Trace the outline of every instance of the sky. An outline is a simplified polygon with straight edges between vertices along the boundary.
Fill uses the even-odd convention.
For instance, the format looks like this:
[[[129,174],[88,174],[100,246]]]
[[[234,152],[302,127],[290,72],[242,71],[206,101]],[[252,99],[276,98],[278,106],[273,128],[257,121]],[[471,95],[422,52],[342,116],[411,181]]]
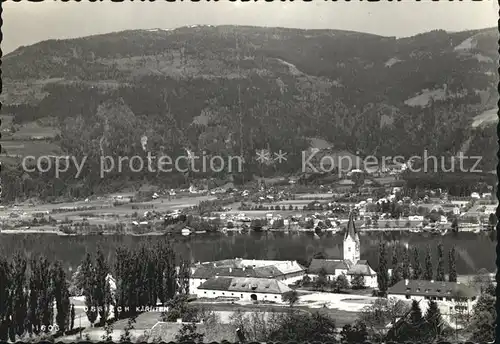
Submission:
[[[111,3],[105,0],[101,3],[91,3],[84,0],[80,3],[72,2],[47,1],[38,3],[22,2],[3,2],[3,39],[1,46],[4,55],[23,45],[29,45],[48,39],[72,38],[132,29],[172,28],[196,24],[219,25],[243,25],[313,29],[331,29],[348,30],[371,33],[387,36],[405,37],[436,29],[451,31],[459,31],[497,26],[498,4],[496,0],[485,0],[476,3],[471,0],[433,2],[429,0],[418,2],[413,0],[369,2],[356,0],[349,2],[341,0],[337,2],[320,0],[307,3],[297,0],[291,3],[258,1],[245,3],[222,0],[218,2],[181,2],[169,3],[163,0],[142,3],[138,2]]]

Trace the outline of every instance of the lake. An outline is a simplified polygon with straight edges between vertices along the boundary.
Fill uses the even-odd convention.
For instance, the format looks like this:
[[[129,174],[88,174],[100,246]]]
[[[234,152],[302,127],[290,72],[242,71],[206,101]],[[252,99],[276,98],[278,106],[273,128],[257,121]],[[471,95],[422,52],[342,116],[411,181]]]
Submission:
[[[68,270],[77,268],[87,251],[93,253],[99,245],[105,253],[110,264],[114,264],[115,249],[122,244],[128,247],[138,246],[141,242],[150,243],[160,240],[167,240],[171,242],[176,252],[181,256],[195,262],[234,258],[288,260],[309,260],[316,252],[323,252],[330,258],[341,258],[342,250],[343,234],[321,233],[318,237],[311,233],[301,233],[251,232],[247,234],[230,233],[226,235],[221,233],[205,234],[186,237],[178,236],[158,236],[154,237],[113,235],[77,236],[60,236],[53,234],[0,234],[0,254],[9,257],[19,251],[29,255],[42,253],[50,260],[59,259]],[[392,248],[398,243],[408,243],[409,247],[419,247],[422,251],[420,255],[423,264],[425,246],[431,245],[436,261],[436,247],[439,242],[443,243],[445,251],[445,270],[447,270],[447,259],[448,251],[452,246],[456,246],[457,256],[456,264],[458,274],[475,274],[479,268],[484,268],[491,272],[496,272],[496,232],[488,233],[452,233],[445,236],[434,236],[424,233],[385,232],[387,233],[361,233],[361,259],[366,259],[375,270],[378,264],[378,246],[380,241],[384,241]]]

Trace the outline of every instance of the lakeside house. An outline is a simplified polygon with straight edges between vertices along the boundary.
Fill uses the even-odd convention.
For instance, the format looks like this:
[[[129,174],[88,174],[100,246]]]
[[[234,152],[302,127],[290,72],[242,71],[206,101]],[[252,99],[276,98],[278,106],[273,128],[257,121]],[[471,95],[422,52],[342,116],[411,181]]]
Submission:
[[[443,313],[464,312],[471,312],[474,304],[476,303],[479,295],[478,291],[462,283],[458,282],[415,280],[410,280],[406,279],[401,281],[389,288],[387,293],[389,298],[394,298],[407,301],[408,300],[432,300],[436,302]],[[423,313],[428,302],[421,302]]]
[[[292,290],[287,285],[280,281],[274,279],[262,278],[230,277],[215,277],[208,280],[198,287],[196,292],[197,298],[227,298],[245,301],[270,301],[278,303],[283,303],[283,294]]]

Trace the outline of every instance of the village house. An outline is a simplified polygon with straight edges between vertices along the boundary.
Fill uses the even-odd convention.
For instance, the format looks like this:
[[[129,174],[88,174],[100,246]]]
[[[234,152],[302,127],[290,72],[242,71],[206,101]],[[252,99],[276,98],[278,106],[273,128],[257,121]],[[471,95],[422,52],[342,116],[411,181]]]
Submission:
[[[278,303],[283,303],[283,294],[292,290],[287,285],[282,282],[275,279],[259,278],[233,277],[215,277],[208,280],[198,287],[196,294],[198,298],[232,298],[243,301],[270,301]]]
[[[389,298],[394,298],[407,301],[410,300],[432,300],[436,302],[443,313],[464,312],[471,312],[473,306],[477,300],[478,295],[478,291],[460,282],[454,282],[415,280],[410,280],[406,279],[400,281],[389,289],[387,293]],[[420,302],[423,311],[425,312],[428,302]]]
[[[358,232],[356,231],[354,219],[354,215],[351,211],[349,218],[346,232],[343,243],[343,259],[314,259],[312,260],[307,272],[309,277],[313,278],[317,277],[321,270],[325,270],[328,280],[332,281],[342,274],[346,276],[348,281],[351,282],[357,276],[363,276],[365,286],[371,288],[377,288],[377,276],[375,271],[371,268],[366,260],[360,260],[360,241]]]

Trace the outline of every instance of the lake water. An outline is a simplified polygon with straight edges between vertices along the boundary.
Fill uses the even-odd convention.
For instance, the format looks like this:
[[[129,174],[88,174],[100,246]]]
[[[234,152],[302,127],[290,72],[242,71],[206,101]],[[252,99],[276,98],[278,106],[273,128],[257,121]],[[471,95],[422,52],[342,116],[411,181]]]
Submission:
[[[260,233],[252,232],[248,234],[229,233],[226,235],[218,233],[198,235],[188,237],[176,236],[141,237],[135,236],[108,236],[104,235],[88,236],[61,236],[49,234],[0,234],[0,254],[9,257],[18,251],[29,255],[42,253],[51,260],[60,259],[67,269],[74,269],[79,265],[87,251],[93,253],[99,245],[105,253],[110,264],[114,263],[115,249],[121,245],[131,247],[138,246],[141,242],[152,243],[159,240],[169,240],[178,254],[195,262],[234,258],[288,260],[309,260],[315,253],[323,251],[330,258],[341,258],[343,234],[321,233],[319,237],[311,233]],[[462,274],[474,274],[479,268],[484,268],[491,272],[496,272],[496,232],[476,234],[472,233],[454,233],[443,236],[433,236],[423,233],[413,233],[394,232],[390,233],[367,233],[361,236],[361,259],[366,259],[375,270],[378,264],[378,246],[380,241],[384,241],[392,248],[397,242],[408,243],[409,247],[419,247],[422,251],[420,255],[423,263],[425,247],[430,244],[436,258],[436,247],[439,242],[443,243],[445,251],[445,270],[447,270],[447,255],[450,248],[456,245],[457,257],[457,273]]]

